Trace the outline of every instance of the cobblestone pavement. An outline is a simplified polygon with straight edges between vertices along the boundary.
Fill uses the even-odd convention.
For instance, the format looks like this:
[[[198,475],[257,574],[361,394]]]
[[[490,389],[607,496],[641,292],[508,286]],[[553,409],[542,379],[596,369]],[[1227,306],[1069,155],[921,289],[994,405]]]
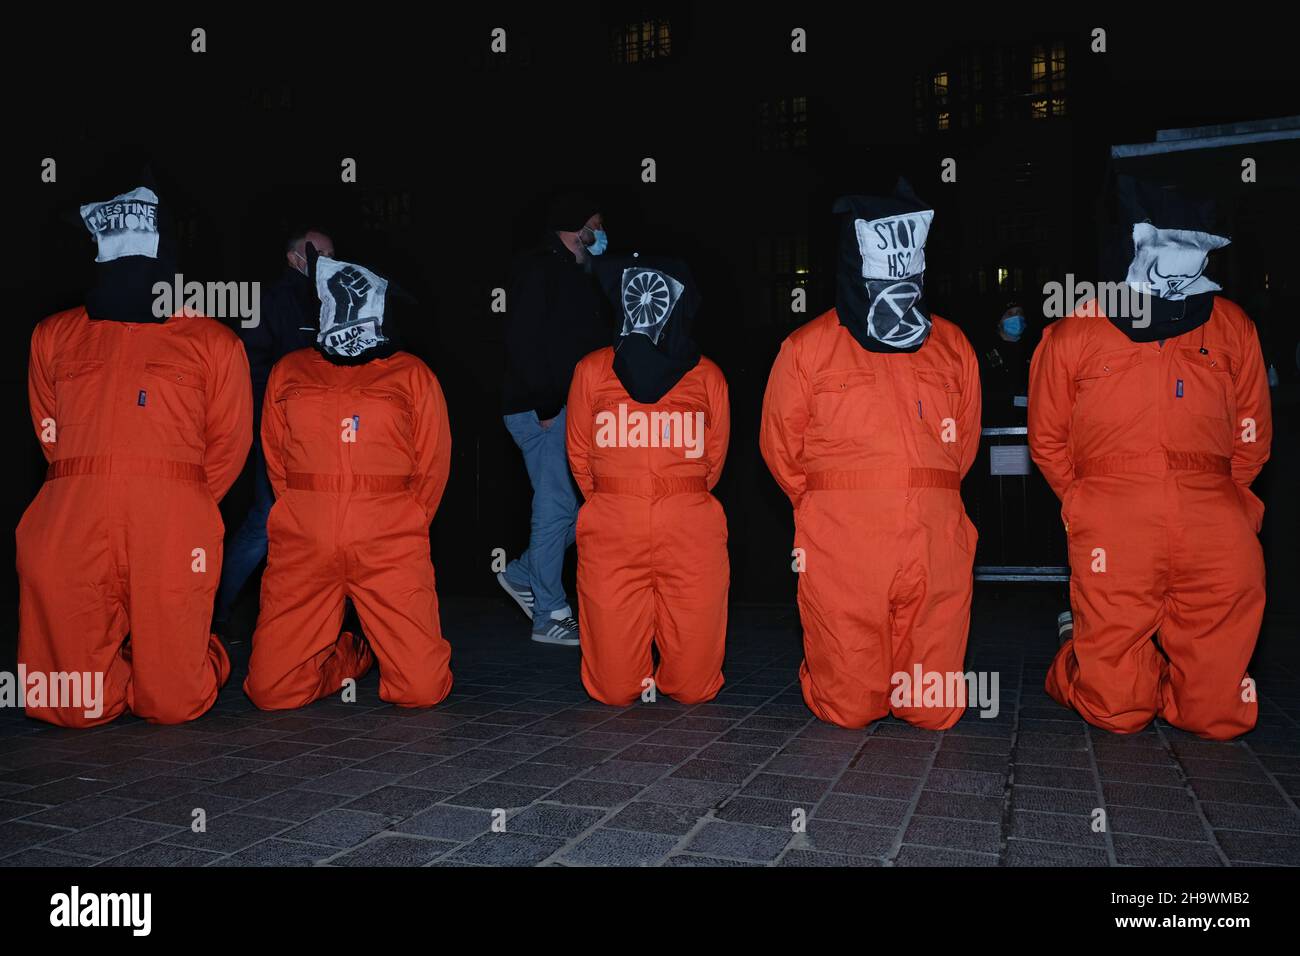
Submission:
[[[0,866],[507,865],[823,866],[1236,865],[1300,864],[1300,685],[1293,659],[1256,661],[1262,701],[1260,727],[1243,741],[1205,742],[1160,723],[1125,739],[1094,730],[1046,697],[1041,682],[1055,645],[1055,613],[1049,602],[1027,614],[1024,601],[978,601],[970,667],[1000,674],[1000,713],[991,719],[971,713],[949,732],[935,734],[887,719],[862,732],[834,728],[814,720],[798,694],[799,630],[794,609],[734,608],[724,691],[712,703],[687,707],[665,700],[618,710],[589,701],[577,680],[577,650],[534,645],[518,612],[498,601],[445,601],[444,628],[455,649],[456,687],[446,703],[429,711],[401,711],[378,702],[374,673],[361,682],[357,704],[333,700],[291,713],[258,713],[232,679],[212,712],[187,726],[157,727],[129,718],[89,732],[46,728],[9,709],[0,713]],[[201,808],[207,832],[191,826]]]

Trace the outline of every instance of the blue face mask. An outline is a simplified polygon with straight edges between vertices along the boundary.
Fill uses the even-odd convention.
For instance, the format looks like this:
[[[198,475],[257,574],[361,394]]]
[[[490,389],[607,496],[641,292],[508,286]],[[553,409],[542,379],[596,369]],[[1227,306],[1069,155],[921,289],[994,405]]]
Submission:
[[[603,254],[607,247],[607,236],[605,231],[601,229],[593,230],[594,240],[592,244],[585,246],[586,249],[591,255],[596,256]]]
[[[1013,339],[1019,339],[1025,330],[1025,318],[1021,315],[1014,315],[1003,318],[1001,323],[1004,333]]]

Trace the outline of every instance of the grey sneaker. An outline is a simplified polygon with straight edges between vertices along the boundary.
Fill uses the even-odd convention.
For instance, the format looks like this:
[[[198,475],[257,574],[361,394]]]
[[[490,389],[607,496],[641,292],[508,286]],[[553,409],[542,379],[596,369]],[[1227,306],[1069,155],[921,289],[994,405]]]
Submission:
[[[580,645],[578,624],[571,616],[559,619],[552,619],[542,622],[534,622],[531,637],[534,642],[567,646],[576,646]]]
[[[1071,639],[1073,635],[1073,620],[1071,611],[1066,611],[1058,615],[1058,642],[1059,646],[1063,646],[1065,642]]]
[[[525,588],[518,588],[509,583],[503,572],[496,575],[499,584],[516,602],[531,621],[533,617],[534,597],[532,590]]]

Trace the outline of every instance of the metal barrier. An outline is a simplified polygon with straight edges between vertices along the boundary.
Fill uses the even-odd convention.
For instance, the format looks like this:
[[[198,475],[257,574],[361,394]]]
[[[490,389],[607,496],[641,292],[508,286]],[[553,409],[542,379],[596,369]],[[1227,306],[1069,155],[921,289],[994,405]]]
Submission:
[[[964,489],[967,508],[979,533],[974,576],[976,581],[1017,582],[1067,582],[1070,576],[1064,530],[1059,515],[1059,501],[1029,459],[1026,426],[983,427],[980,451]]]

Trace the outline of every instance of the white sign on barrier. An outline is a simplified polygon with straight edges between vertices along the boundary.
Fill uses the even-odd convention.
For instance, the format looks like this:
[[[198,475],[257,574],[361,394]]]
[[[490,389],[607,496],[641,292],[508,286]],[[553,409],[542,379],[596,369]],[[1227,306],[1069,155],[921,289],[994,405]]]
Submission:
[[[990,447],[990,474],[995,476],[1016,475],[1028,475],[1030,471],[1030,460],[1029,449],[1027,445],[997,445]]]

